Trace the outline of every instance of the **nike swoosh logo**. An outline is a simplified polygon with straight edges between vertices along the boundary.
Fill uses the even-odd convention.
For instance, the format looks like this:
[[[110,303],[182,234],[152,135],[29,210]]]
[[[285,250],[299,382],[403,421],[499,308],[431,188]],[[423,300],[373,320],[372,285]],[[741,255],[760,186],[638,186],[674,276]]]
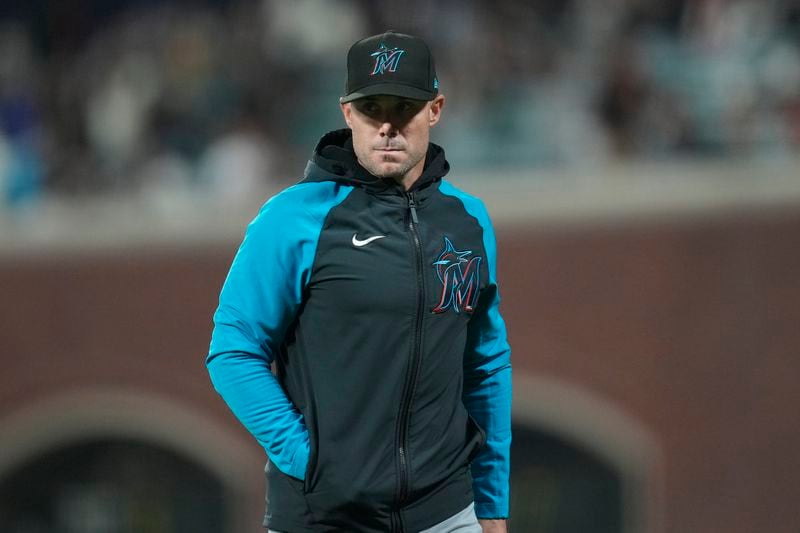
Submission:
[[[352,238],[352,244],[357,247],[362,247],[378,239],[384,238],[384,235],[379,235],[370,237],[360,241],[357,237],[357,234],[354,234]]]

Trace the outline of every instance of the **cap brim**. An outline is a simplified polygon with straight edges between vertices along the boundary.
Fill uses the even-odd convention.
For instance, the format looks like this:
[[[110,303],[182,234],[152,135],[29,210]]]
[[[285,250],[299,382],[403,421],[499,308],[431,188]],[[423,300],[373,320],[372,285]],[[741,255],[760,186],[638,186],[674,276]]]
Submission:
[[[345,103],[369,96],[388,95],[426,101],[433,100],[437,95],[437,91],[428,91],[407,85],[392,83],[385,83],[381,84],[373,84],[362,88],[344,96],[340,97],[340,102]]]

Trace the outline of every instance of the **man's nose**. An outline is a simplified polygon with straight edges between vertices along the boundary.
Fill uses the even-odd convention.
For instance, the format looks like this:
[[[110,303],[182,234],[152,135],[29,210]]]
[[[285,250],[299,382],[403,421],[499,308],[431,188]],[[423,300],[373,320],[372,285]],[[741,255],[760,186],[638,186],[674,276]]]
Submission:
[[[393,137],[397,135],[398,129],[394,125],[390,119],[387,116],[383,121],[379,129],[379,133],[381,137]]]

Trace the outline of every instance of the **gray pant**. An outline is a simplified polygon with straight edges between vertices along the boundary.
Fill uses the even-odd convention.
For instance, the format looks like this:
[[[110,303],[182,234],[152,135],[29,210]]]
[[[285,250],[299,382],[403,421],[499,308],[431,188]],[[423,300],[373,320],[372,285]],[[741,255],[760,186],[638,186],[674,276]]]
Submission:
[[[482,533],[482,529],[477,519],[474,509],[474,503],[470,503],[468,507],[442,522],[422,531],[421,533]]]
[[[482,533],[482,529],[477,520],[474,510],[474,505],[472,502],[468,507],[442,522],[418,533]],[[281,533],[270,529],[268,533]]]

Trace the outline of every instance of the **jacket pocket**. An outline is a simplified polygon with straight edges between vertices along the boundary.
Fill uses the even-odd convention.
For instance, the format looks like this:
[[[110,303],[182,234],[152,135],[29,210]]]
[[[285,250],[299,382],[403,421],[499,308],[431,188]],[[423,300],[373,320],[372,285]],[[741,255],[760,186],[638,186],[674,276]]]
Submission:
[[[302,481],[284,473],[269,461],[265,468],[267,484],[265,524],[270,523],[272,518],[278,516],[283,518],[290,517],[301,522],[314,520],[304,494]]]
[[[468,446],[473,446],[468,456],[468,460],[471,462],[485,446],[487,440],[487,436],[485,431],[468,412],[467,414],[470,427]]]
[[[318,450],[318,440],[316,435],[316,431],[312,432],[309,432],[309,455],[302,486],[304,493],[312,492],[316,484],[317,475],[316,474],[317,464],[319,455]]]

